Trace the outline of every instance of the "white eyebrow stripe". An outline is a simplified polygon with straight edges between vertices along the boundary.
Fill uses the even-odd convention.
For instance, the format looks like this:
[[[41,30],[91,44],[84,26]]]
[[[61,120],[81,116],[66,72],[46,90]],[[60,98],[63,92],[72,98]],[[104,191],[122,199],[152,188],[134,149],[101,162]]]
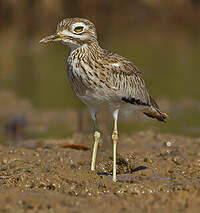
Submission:
[[[79,27],[83,27],[87,29],[87,26],[82,22],[76,22],[76,23],[72,25],[72,30],[76,29],[74,28],[81,26]]]

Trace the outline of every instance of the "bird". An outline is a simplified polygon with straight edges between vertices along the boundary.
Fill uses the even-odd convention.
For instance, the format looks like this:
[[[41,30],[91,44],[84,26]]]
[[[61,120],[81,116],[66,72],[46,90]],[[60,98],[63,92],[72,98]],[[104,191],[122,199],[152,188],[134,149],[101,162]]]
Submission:
[[[91,169],[94,172],[96,165],[96,160],[98,147],[100,140],[100,133],[97,121],[97,114],[105,110],[111,113],[114,121],[113,124],[112,138],[113,146],[113,163],[112,180],[117,183],[116,158],[118,138],[118,116],[120,112],[125,112],[129,110],[140,112],[151,118],[156,118],[158,121],[167,122],[168,115],[160,110],[159,106],[150,94],[145,83],[141,72],[134,64],[124,57],[113,52],[102,48],[99,44],[95,25],[90,21],[84,18],[67,18],[58,23],[56,32],[52,35],[44,37],[40,42],[41,43],[55,42],[59,41],[69,47],[70,49],[67,59],[67,74],[72,88],[78,97],[89,109],[91,117],[94,122],[94,142],[92,154]]]

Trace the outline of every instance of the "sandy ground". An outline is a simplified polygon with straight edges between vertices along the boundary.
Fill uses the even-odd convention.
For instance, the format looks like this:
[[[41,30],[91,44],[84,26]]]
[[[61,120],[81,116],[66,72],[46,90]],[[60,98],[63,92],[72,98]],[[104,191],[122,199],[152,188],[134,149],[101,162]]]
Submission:
[[[110,140],[101,142],[99,149],[96,172],[91,172],[90,167],[92,140],[92,137],[88,135],[73,135],[72,137],[61,140],[45,139],[38,140],[22,141],[13,146],[0,145],[0,212],[8,213],[29,212],[56,212],[60,213],[65,212],[75,213],[84,212],[167,212],[199,212],[200,206],[200,138],[195,139],[171,135],[166,135],[156,134],[152,132],[140,132],[129,136],[125,135],[120,135],[117,160],[118,168],[118,183],[112,183],[112,145]],[[82,144],[91,148],[88,150],[78,150],[65,147],[69,144]]]

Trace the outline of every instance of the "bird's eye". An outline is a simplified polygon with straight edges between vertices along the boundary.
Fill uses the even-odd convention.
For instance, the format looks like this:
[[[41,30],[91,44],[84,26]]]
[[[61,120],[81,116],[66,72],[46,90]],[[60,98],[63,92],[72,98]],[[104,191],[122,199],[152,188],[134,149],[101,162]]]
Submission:
[[[81,26],[79,26],[75,28],[74,31],[78,33],[83,31],[83,27]]]

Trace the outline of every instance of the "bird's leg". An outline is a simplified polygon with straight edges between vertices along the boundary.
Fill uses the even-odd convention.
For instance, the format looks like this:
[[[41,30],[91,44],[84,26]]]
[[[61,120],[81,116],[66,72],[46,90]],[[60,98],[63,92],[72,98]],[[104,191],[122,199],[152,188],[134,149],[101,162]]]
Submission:
[[[118,134],[117,126],[118,116],[119,110],[115,110],[113,114],[114,122],[114,126],[112,135],[113,145],[113,181],[115,182],[117,181],[116,174],[116,154],[117,150]]]
[[[99,142],[100,138],[100,132],[96,131],[94,133],[94,143],[92,157],[91,170],[94,171],[95,169],[96,159],[98,147]]]
[[[92,157],[91,170],[94,171],[95,169],[96,159],[98,147],[99,142],[100,138],[100,133],[98,129],[97,121],[96,116],[96,112],[92,111],[91,112],[91,116],[94,122],[94,143]]]

